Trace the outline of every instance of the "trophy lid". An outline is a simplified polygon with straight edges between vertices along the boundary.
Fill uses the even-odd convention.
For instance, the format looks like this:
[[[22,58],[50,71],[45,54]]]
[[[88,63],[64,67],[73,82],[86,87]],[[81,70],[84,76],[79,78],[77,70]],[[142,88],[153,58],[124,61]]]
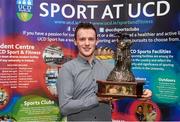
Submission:
[[[118,40],[121,40],[126,38],[129,39],[130,37],[128,34],[119,32],[114,35],[118,37]]]

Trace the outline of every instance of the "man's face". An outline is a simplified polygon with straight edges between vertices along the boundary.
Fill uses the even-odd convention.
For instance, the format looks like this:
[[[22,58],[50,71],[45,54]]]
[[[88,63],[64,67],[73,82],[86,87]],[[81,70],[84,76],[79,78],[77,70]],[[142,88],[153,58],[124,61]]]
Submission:
[[[92,57],[94,53],[95,49],[96,46],[98,42],[96,38],[96,34],[94,30],[92,29],[84,29],[82,28],[78,30],[77,35],[75,42],[75,44],[78,48],[79,50],[79,54],[84,57],[87,58]]]
[[[138,107],[138,112],[141,113],[143,112],[143,108],[142,107]]]

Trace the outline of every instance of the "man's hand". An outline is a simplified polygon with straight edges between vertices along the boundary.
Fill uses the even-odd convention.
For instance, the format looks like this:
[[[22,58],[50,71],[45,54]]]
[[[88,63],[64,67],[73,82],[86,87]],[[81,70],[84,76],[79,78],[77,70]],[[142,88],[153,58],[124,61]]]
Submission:
[[[145,98],[150,99],[152,95],[152,91],[148,89],[144,89],[146,90],[143,90],[143,93],[142,98]]]

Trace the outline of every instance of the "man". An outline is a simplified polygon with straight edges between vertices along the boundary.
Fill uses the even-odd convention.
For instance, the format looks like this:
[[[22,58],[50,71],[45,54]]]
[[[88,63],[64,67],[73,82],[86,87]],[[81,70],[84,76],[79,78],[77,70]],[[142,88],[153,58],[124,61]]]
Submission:
[[[145,118],[143,111],[143,106],[141,105],[140,104],[137,108],[136,114],[136,118],[140,121],[144,121],[145,120],[144,116]]]
[[[148,112],[146,114],[146,121],[151,121],[151,122],[156,120],[157,113],[156,113],[155,109],[152,104],[150,104],[146,107],[148,108]]]
[[[111,121],[111,110],[110,106],[106,101],[109,99],[98,98],[96,95],[97,91],[97,87],[96,80],[106,80],[106,79],[113,67],[110,67],[99,60],[95,58],[94,53],[96,46],[98,43],[97,35],[95,27],[91,24],[87,23],[80,23],[77,27],[75,31],[75,40],[74,42],[78,49],[79,50],[78,57],[68,62],[63,65],[60,71],[58,80],[57,85],[58,93],[59,97],[59,101],[61,112],[64,116],[67,116],[67,120],[70,121]],[[151,92],[149,91],[145,91],[144,96],[145,97],[149,97],[151,96]]]

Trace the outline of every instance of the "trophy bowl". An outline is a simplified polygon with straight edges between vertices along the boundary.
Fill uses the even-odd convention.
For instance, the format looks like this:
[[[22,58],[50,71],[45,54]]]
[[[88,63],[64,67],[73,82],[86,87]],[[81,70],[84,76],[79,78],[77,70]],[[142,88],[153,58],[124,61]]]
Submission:
[[[127,97],[140,98],[143,93],[143,89],[144,81],[140,80],[136,80],[135,82],[125,82],[121,81],[123,82],[106,81],[102,81],[98,80],[97,82],[98,86],[98,91],[97,95],[100,97],[112,97],[113,99],[117,99],[123,97]]]

